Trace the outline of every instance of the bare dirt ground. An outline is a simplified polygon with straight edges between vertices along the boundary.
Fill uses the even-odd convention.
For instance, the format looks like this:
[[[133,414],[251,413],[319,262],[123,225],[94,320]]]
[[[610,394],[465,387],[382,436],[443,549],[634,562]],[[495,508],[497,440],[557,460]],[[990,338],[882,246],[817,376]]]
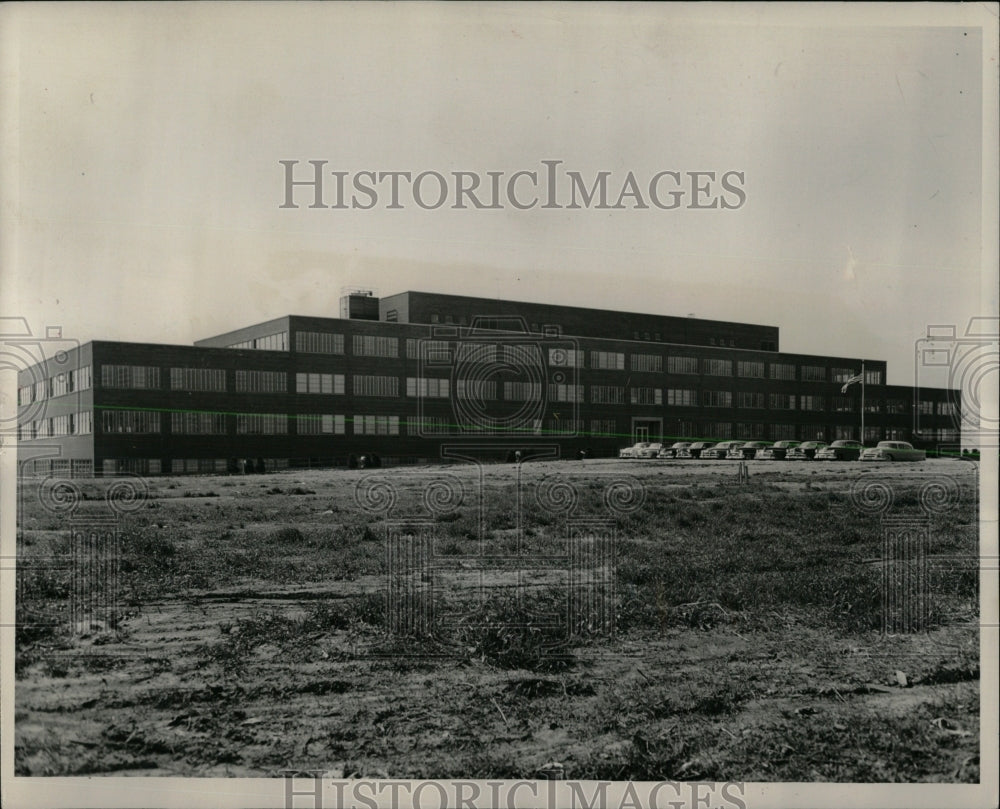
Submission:
[[[979,699],[977,466],[936,459],[914,464],[749,462],[750,479],[739,483],[736,463],[601,460],[360,470],[311,470],[247,476],[150,478],[136,498],[107,502],[115,480],[21,483],[15,769],[20,775],[272,776],[289,769],[396,778],[534,777],[545,762],[561,762],[569,778],[856,782],[979,781]],[[114,615],[74,627],[66,618],[73,595],[70,526],[117,520],[118,564]],[[920,550],[899,564],[886,544],[901,524]],[[903,610],[917,631],[883,631]],[[888,581],[910,601],[884,603]],[[588,594],[569,614],[567,592]],[[421,564],[400,574],[401,557]]]

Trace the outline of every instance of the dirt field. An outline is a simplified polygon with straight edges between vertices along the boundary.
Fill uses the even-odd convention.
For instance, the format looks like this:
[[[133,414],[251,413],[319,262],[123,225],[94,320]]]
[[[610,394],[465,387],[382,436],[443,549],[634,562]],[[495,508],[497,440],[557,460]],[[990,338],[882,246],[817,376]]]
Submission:
[[[784,781],[979,781],[979,704],[977,466],[967,462],[935,459],[916,464],[750,462],[742,482],[735,462],[563,461],[510,465],[296,471],[252,476],[151,478],[135,498],[113,480],[21,484],[16,703],[16,771],[23,775],[273,776],[288,768],[393,778],[534,777],[545,762],[561,762],[568,778]],[[67,617],[73,596],[70,526],[111,521],[117,527],[118,577],[97,594],[116,593],[118,606],[74,626]]]

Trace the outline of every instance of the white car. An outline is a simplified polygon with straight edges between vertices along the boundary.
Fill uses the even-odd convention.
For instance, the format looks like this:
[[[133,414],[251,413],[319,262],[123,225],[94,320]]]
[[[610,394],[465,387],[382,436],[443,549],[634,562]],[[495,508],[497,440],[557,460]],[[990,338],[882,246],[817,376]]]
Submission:
[[[639,442],[630,447],[624,448],[619,451],[619,458],[635,458],[639,457],[638,453],[650,446],[650,442]]]
[[[669,447],[665,446],[658,452],[658,458],[663,459],[670,459],[679,457],[678,454],[681,450],[686,450],[691,446],[693,442],[676,442]]]
[[[865,461],[921,461],[926,459],[926,450],[916,449],[909,442],[890,440],[879,442],[875,448],[866,448],[861,452],[860,460]]]
[[[741,446],[730,449],[727,453],[727,458],[735,460],[747,460],[755,458],[757,452],[769,447],[769,443],[765,441],[750,441],[742,444]]]
[[[645,447],[639,450],[638,451],[635,457],[648,459],[657,458],[659,453],[663,448],[663,444],[658,442],[652,442]]]
[[[800,442],[791,440],[781,440],[768,447],[757,450],[754,456],[756,460],[783,460],[790,449],[799,446]]]

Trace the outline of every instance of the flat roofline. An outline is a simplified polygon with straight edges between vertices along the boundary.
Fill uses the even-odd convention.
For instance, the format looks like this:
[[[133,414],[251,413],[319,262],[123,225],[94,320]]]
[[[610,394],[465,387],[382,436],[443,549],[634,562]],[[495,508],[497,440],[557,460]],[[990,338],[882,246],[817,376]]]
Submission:
[[[449,293],[441,293],[418,290],[407,290],[396,294],[381,297],[380,300],[384,300],[402,295],[422,295],[463,300],[492,300],[520,305],[543,306],[575,310],[580,312],[597,311],[606,312],[617,315],[630,315],[644,317],[655,317],[672,318],[680,320],[689,320],[706,323],[729,324],[779,330],[779,326],[763,324],[705,318],[682,315],[631,311],[550,303],[535,301],[525,301],[498,297],[457,295]]]

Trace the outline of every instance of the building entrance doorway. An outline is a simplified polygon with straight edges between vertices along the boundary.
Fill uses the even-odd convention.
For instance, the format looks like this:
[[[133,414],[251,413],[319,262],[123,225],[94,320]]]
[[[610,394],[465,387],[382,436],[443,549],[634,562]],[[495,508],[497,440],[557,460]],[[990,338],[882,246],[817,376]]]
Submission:
[[[636,418],[632,418],[632,427],[633,443],[646,442],[660,442],[662,433],[662,419]]]

